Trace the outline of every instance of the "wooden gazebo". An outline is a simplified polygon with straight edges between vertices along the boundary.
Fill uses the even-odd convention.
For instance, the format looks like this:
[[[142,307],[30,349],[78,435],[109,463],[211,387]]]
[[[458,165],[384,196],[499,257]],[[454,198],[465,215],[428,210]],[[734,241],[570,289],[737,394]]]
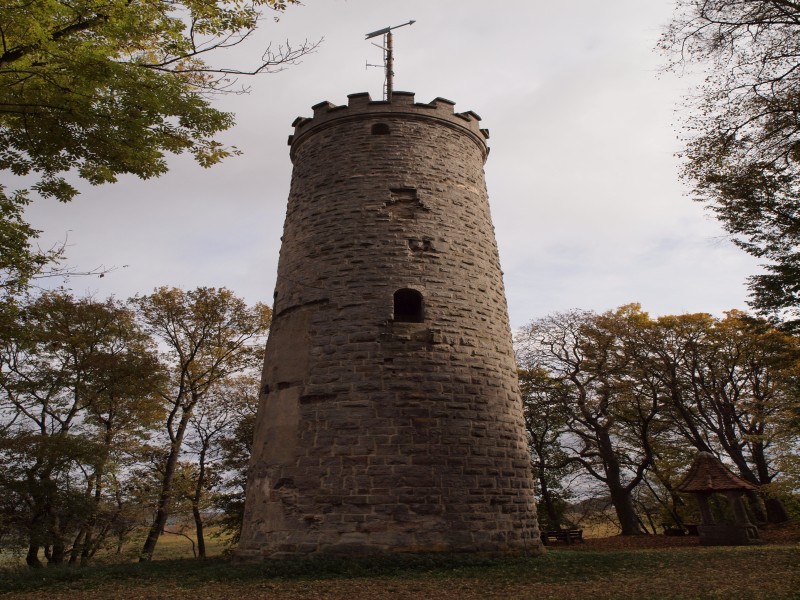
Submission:
[[[699,452],[682,482],[676,486],[677,491],[695,494],[701,514],[702,525],[697,526],[701,545],[741,545],[761,543],[758,530],[749,520],[741,496],[747,491],[758,491],[757,487],[734,474],[709,452]],[[716,523],[707,500],[714,494],[722,494],[726,496],[733,512],[734,523]]]

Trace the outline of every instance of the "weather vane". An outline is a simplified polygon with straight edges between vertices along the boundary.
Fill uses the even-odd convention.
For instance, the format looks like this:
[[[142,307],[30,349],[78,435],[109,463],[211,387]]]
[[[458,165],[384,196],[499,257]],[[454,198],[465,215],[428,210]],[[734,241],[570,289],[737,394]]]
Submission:
[[[415,20],[410,20],[409,22],[399,25],[385,28],[366,34],[366,40],[382,35],[384,36],[384,45],[372,44],[382,49],[384,54],[384,61],[385,77],[384,100],[391,101],[393,86],[393,51],[392,30],[403,26],[415,24]],[[382,66],[380,65],[371,65],[367,63],[366,67],[375,66]]]

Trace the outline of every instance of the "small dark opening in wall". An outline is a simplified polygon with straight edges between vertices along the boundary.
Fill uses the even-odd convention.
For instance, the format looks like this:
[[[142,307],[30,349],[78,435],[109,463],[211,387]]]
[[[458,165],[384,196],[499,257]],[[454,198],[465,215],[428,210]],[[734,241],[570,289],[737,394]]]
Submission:
[[[372,125],[371,132],[374,135],[390,135],[390,129],[388,125],[384,123],[377,123]]]
[[[394,321],[399,322],[413,322],[420,323],[424,321],[422,295],[419,291],[412,289],[404,288],[397,290],[394,294]]]

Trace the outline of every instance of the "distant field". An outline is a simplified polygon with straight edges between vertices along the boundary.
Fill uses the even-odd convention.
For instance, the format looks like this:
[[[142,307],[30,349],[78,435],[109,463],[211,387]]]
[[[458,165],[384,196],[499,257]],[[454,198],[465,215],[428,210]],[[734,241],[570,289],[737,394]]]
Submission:
[[[769,599],[800,599],[800,544],[795,534],[777,536],[767,545],[751,547],[701,548],[695,539],[658,537],[593,539],[582,545],[554,547],[544,556],[525,558],[491,558],[468,555],[399,556],[252,564],[243,565],[219,560],[158,560],[145,564],[109,565],[84,569],[0,570],[0,593],[3,598],[94,600],[111,599],[115,600],[189,598],[214,600],[248,598],[351,600],[366,599],[456,599],[460,600],[549,598],[568,599]]]

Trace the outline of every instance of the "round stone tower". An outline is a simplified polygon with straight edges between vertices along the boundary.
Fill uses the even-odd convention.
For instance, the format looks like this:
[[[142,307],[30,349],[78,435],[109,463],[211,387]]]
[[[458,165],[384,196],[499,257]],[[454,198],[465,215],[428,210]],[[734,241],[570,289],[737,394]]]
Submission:
[[[531,474],[504,291],[483,173],[488,135],[475,112],[454,113],[453,102],[439,98],[428,104],[416,103],[412,93],[394,92],[391,102],[371,100],[367,93],[350,95],[348,105],[317,104],[312,118],[297,118],[289,141],[294,168],[277,277],[272,328],[268,341],[239,556],[286,557],[318,553],[466,551],[532,553],[540,550]]]

